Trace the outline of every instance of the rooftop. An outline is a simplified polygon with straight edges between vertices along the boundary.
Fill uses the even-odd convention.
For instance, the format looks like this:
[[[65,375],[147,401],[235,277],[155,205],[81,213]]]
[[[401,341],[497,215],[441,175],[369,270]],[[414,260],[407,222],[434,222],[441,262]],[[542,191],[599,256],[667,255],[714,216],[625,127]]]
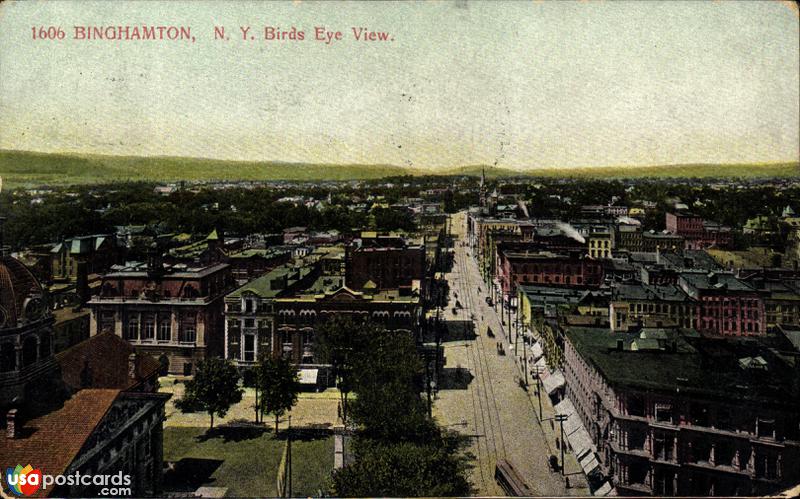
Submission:
[[[736,342],[724,339],[701,338],[694,330],[676,329],[642,337],[640,333],[613,333],[606,329],[570,327],[565,332],[568,339],[582,357],[598,369],[612,386],[671,392],[681,392],[700,397],[734,398],[773,404],[790,404],[800,410],[800,371],[796,360],[777,355],[756,340]],[[740,359],[764,358],[766,368],[752,369],[742,367]],[[617,341],[622,342],[623,350],[617,350]],[[660,343],[657,349],[650,339]]]
[[[683,302],[691,299],[685,292],[675,285],[651,285],[639,283],[631,284],[626,283],[622,284],[617,284],[612,287],[612,296],[614,300],[651,300]]]
[[[134,347],[124,340],[109,331],[89,338],[56,355],[56,359],[61,369],[64,382],[74,389],[84,388],[87,384],[92,388],[107,388],[121,390],[128,390],[135,387],[141,382],[157,374],[160,367],[159,362],[151,356],[146,354],[138,354],[136,360],[136,375],[134,379],[129,376],[128,369],[129,356],[135,352]]]
[[[26,422],[19,432],[20,436],[16,439],[0,438],[0,454],[7,463],[31,463],[47,474],[61,474],[75,458],[91,434],[111,407],[120,392],[118,389],[85,389],[78,392],[65,402],[61,408]]]
[[[260,277],[249,282],[228,294],[226,298],[239,298],[245,293],[252,293],[262,298],[274,298],[297,282],[307,277],[314,270],[312,266],[296,266],[292,264],[285,264],[274,269]]]

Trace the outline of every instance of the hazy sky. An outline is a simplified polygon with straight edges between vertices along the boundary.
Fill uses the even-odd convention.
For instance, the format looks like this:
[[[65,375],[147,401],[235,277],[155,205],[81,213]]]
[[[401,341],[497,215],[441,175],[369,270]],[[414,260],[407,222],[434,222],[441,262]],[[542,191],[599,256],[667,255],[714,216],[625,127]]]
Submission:
[[[798,11],[790,2],[733,1],[729,2],[494,2],[356,3],[135,2],[76,2],[0,3],[0,148],[140,155],[180,155],[219,158],[337,163],[386,163],[424,167],[488,164],[511,167],[791,161],[800,160],[800,105]],[[196,42],[144,41],[74,41],[73,25],[144,25],[190,26]],[[264,26],[296,27],[306,33],[303,42],[263,41]],[[356,42],[351,35],[353,25],[390,32],[394,42]],[[32,40],[31,26],[63,26],[66,35],[63,41]],[[329,46],[312,40],[315,25],[343,31],[344,39]],[[225,26],[231,41],[214,40],[214,26]],[[238,26],[250,26],[256,40],[243,42]]]

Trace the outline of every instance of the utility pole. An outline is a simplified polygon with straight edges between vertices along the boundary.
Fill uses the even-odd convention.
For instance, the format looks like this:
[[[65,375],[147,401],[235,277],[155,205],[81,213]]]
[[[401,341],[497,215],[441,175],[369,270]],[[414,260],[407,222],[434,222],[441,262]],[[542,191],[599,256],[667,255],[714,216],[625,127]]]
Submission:
[[[541,373],[543,372],[543,368],[535,364],[532,369],[536,377],[537,383],[537,395],[539,410],[539,420],[541,424],[542,418],[542,414],[541,391]]]
[[[525,341],[523,339],[523,346],[524,368],[524,377],[526,389],[528,386],[528,360]]]
[[[287,497],[292,497],[292,437],[291,418],[290,414],[288,418],[287,447],[288,445],[287,454],[288,495]],[[562,459],[563,461],[563,454]]]
[[[564,451],[565,444],[564,439],[563,423],[568,417],[568,415],[562,414],[556,414],[554,417],[556,421],[560,423],[560,440],[561,462],[561,473],[563,477],[565,474]]]

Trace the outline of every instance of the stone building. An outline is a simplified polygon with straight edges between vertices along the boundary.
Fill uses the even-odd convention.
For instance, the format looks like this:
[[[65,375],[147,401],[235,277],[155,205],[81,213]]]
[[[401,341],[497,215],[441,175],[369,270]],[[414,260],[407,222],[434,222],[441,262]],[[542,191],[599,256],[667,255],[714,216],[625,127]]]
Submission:
[[[219,263],[204,267],[190,267],[183,265],[164,267],[160,261],[160,255],[152,252],[148,264],[138,264],[114,270],[104,276],[99,296],[94,296],[88,304],[92,312],[91,335],[110,331],[137,347],[137,351],[157,357],[170,373],[192,375],[197,362],[208,356],[224,354],[224,297],[234,286],[228,263]]]
[[[229,293],[225,298],[225,358],[232,360],[239,367],[253,366],[261,353],[272,354],[274,327],[274,299],[306,288],[312,284],[320,274],[320,265],[312,265],[295,267],[291,265],[283,265]]]
[[[611,302],[609,308],[609,320],[612,330],[625,332],[630,328],[637,326],[662,327],[681,327],[692,328],[696,326],[696,314],[697,302],[688,296],[682,289],[675,285],[654,285],[639,283],[618,283],[611,287]]]
[[[6,407],[13,402],[22,403],[29,399],[35,398],[36,389],[56,371],[56,364],[53,355],[53,326],[54,320],[46,301],[46,296],[40,283],[26,267],[16,259],[0,253],[0,408]],[[4,251],[0,239],[0,252]]]
[[[0,454],[6,466],[31,464],[46,475],[122,475],[126,480],[113,489],[83,484],[56,486],[41,489],[36,493],[41,496],[149,496],[159,494],[163,465],[163,434],[164,404],[169,395],[156,393],[159,362],[152,358],[136,356],[133,347],[109,332],[86,340],[54,356],[52,337],[53,319],[40,285],[20,262],[0,254],[0,402],[1,418]]]
[[[705,496],[764,495],[796,483],[800,478],[800,360],[796,355],[782,355],[753,341],[745,342],[704,338],[690,330],[641,332],[637,334],[623,334],[588,328],[570,328],[566,332],[564,369],[568,395],[591,436],[604,475],[610,478],[620,495]]]

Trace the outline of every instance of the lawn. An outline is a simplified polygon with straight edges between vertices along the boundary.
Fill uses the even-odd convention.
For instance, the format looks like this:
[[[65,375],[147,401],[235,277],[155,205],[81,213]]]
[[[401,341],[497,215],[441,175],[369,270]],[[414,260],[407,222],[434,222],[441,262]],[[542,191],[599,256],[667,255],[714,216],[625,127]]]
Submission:
[[[189,427],[167,427],[164,431],[164,460],[174,464],[164,477],[164,488],[166,492],[191,492],[202,486],[227,488],[227,496],[252,497],[277,496],[276,476],[285,444],[286,433],[282,432],[276,437],[269,428],[247,427],[221,427],[207,433],[207,428]],[[292,446],[293,466],[293,496],[317,495],[319,490],[325,490],[325,484],[333,466],[333,436],[305,432],[294,437]]]

